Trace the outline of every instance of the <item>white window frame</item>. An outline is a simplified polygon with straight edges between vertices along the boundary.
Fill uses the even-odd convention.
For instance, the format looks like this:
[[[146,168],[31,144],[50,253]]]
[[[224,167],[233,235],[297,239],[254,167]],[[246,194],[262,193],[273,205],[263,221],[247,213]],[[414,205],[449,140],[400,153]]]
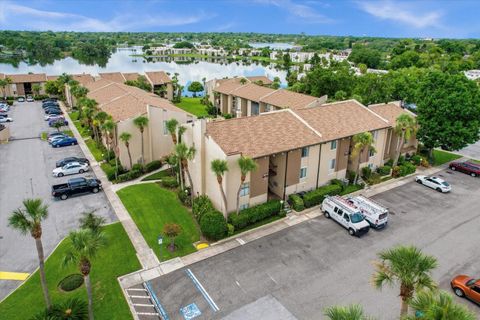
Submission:
[[[309,155],[309,147],[303,147],[301,150],[301,157],[304,158],[308,157]]]
[[[246,182],[242,184],[240,191],[240,195],[241,197],[249,195],[250,191],[250,183],[248,182]]]
[[[300,179],[305,179],[307,176],[307,167],[301,167],[299,178]],[[302,174],[302,173],[304,173],[303,177]]]
[[[334,158],[330,160],[329,165],[329,172],[332,173],[335,171],[336,163],[336,158]],[[333,169],[332,167],[333,165]]]
[[[164,135],[168,135],[169,133],[169,131],[168,131],[166,123],[167,123],[167,120],[164,120],[163,123],[163,129]]]
[[[331,140],[330,146],[330,150],[336,150],[337,148],[337,140],[333,140],[332,142]]]
[[[376,130],[374,131],[372,131],[372,136],[374,141],[376,141],[378,138],[378,132],[380,131]]]

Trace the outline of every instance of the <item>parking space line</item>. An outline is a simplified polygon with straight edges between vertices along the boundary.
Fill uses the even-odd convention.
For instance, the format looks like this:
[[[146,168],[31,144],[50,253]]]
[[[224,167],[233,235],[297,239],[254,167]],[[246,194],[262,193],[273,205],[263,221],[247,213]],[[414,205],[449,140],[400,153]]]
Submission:
[[[236,238],[237,242],[238,242],[242,245],[245,245],[246,242],[242,239],[240,238]]]
[[[168,315],[158,299],[151,286],[150,281],[146,281],[145,284],[146,289],[152,298],[155,304],[157,312],[158,310],[162,318],[162,320],[169,320],[169,319]]]
[[[30,274],[28,273],[10,272],[6,272],[0,271],[0,280],[12,280],[23,281],[27,279]]]
[[[219,311],[219,308],[207,292],[202,285],[198,280],[190,269],[187,269],[185,270],[187,274],[194,283],[197,288],[201,293],[212,308],[215,311],[213,312]]]
[[[149,307],[155,308],[155,306],[151,304],[137,304],[133,303],[134,306]]]
[[[129,291],[140,291],[144,292],[148,291],[146,289],[138,288],[130,288],[126,290]]]
[[[137,315],[146,315],[155,316],[159,316],[159,315],[158,313],[142,312],[137,312]]]
[[[150,299],[150,297],[148,296],[142,296],[132,295],[128,295],[132,298],[137,298]]]

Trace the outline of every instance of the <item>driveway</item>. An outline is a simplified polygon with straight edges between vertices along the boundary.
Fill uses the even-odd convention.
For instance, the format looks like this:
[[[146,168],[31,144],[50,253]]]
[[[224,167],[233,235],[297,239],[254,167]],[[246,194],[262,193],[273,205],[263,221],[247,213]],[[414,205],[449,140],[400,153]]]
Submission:
[[[96,214],[102,215],[110,222],[116,220],[115,215],[103,193],[87,195],[60,201],[52,199],[50,192],[52,184],[62,183],[73,177],[77,177],[81,175],[59,178],[54,178],[51,173],[55,166],[56,161],[67,156],[84,156],[78,146],[72,146],[54,149],[47,142],[40,139],[41,131],[53,131],[43,119],[44,113],[39,102],[31,103],[16,103],[8,114],[14,119],[14,123],[9,124],[13,140],[9,144],[0,145],[0,271],[32,273],[38,265],[36,249],[33,239],[29,236],[24,236],[8,227],[8,218],[12,211],[22,206],[22,200],[26,198],[41,198],[49,207],[49,216],[43,224],[43,243],[46,256],[50,254],[58,243],[72,230],[78,227],[78,220],[82,212],[95,210]],[[22,283],[18,281],[0,280],[0,300]],[[82,175],[86,177],[93,177],[93,172]]]
[[[479,160],[480,160],[480,141],[477,141],[476,143],[469,145],[467,147],[455,152],[464,156]]]
[[[443,171],[439,174],[443,176],[454,186],[451,194],[442,194],[413,182],[378,195],[372,198],[390,207],[391,212],[389,227],[380,231],[372,230],[362,238],[350,237],[346,230],[323,216],[295,226],[155,279],[150,282],[160,303],[170,319],[184,319],[179,310],[187,306],[186,310],[197,315],[196,319],[226,319],[230,320],[251,319],[322,319],[324,308],[333,305],[361,304],[367,313],[378,319],[398,319],[400,309],[399,288],[386,288],[381,291],[374,289],[370,282],[374,270],[372,263],[379,251],[400,244],[411,244],[438,258],[439,266],[432,275],[441,288],[450,292],[449,282],[453,276],[462,273],[477,276],[480,263],[479,234],[480,214],[478,207],[480,196],[480,179],[461,174]],[[455,298],[480,316],[479,307],[468,301]]]

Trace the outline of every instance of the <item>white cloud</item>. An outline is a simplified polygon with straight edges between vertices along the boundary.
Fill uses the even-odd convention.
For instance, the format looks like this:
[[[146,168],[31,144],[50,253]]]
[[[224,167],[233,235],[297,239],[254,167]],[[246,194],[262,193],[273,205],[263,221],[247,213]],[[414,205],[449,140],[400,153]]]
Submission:
[[[192,14],[182,16],[173,14],[166,12],[159,12],[155,15],[145,14],[129,14],[117,15],[108,20],[103,20],[89,17],[82,15],[63,12],[41,10],[8,2],[1,3],[0,24],[1,28],[41,30],[64,31],[129,31],[142,30],[147,27],[159,27],[178,26],[192,24],[208,19],[212,18],[215,14],[207,14],[202,11]]]
[[[286,11],[295,19],[299,22],[316,23],[330,23],[334,21],[332,19],[320,13],[311,6],[304,4],[295,3],[294,1],[290,0],[255,0],[256,3],[272,5],[280,8]]]
[[[415,8],[407,7],[405,3],[401,4],[393,1],[380,1],[358,2],[358,4],[362,10],[378,18],[385,20],[390,20],[402,23],[416,28],[441,27],[441,21],[442,13],[438,11],[433,11],[422,13],[418,12]]]

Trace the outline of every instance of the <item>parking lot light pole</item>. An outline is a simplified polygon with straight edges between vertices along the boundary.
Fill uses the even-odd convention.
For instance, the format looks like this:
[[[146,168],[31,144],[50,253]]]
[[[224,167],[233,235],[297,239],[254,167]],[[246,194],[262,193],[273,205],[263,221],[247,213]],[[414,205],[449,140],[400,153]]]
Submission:
[[[157,239],[158,240],[159,248],[159,260],[161,263],[161,248],[163,243],[163,239],[161,235],[162,234],[160,234]]]

